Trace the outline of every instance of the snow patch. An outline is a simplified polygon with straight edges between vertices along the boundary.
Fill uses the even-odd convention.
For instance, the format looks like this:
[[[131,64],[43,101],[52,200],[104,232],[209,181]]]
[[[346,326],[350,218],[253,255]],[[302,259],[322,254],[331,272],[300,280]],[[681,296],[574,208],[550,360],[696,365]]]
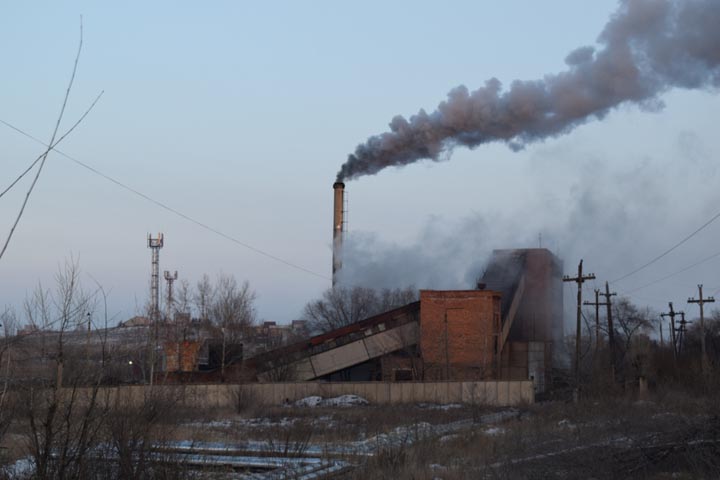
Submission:
[[[442,404],[417,403],[418,408],[434,410],[441,410],[445,411],[455,409],[461,408],[464,406],[458,403]]]
[[[342,395],[340,396],[326,399],[320,403],[324,406],[334,406],[343,407],[363,405],[368,405],[369,403],[365,398],[355,395]]]
[[[283,417],[275,420],[265,417],[259,418],[240,419],[236,422],[238,425],[249,428],[261,428],[282,427],[286,427],[294,425],[298,419],[294,418]]]
[[[324,399],[319,396],[311,396],[303,398],[295,402],[293,406],[302,407],[317,407],[321,406],[326,407],[348,407],[353,406],[368,405],[369,403],[365,398],[355,395],[340,395],[342,396]]]
[[[483,432],[484,434],[490,436],[496,436],[501,435],[505,433],[505,429],[504,429],[500,427],[495,426],[487,428]]]
[[[0,474],[6,474],[10,478],[17,479],[30,478],[34,470],[34,465],[30,457],[26,457],[18,460],[12,464],[11,464],[0,470]]]
[[[316,407],[320,405],[322,401],[322,397],[318,396],[311,396],[300,399],[293,404],[298,407]]]
[[[567,419],[562,419],[564,420],[560,420],[557,424],[557,426],[563,429],[573,429],[577,428],[576,425],[571,422]]]

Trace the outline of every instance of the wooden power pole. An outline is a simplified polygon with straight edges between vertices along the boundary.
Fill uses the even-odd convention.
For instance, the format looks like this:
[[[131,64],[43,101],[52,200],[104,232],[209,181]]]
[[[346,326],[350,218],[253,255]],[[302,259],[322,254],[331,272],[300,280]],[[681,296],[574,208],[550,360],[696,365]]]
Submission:
[[[688,299],[688,303],[697,303],[700,308],[700,319],[701,341],[701,353],[702,357],[701,361],[701,365],[703,376],[707,375],[709,366],[707,357],[705,332],[704,323],[704,303],[712,303],[716,300],[712,297],[703,297],[702,284],[698,284],[699,294],[698,300],[693,297]]]
[[[673,303],[669,301],[669,312],[661,314],[661,317],[669,317],[671,322],[670,329],[670,338],[673,348],[673,357],[675,364],[677,361],[677,347],[675,323],[675,317],[684,312],[678,312],[674,311]]]
[[[611,297],[618,294],[615,292],[610,293],[609,287],[609,283],[605,281],[605,293],[599,294],[605,297],[605,304],[607,308],[607,317],[608,339],[609,347],[611,358],[611,377],[614,382],[616,369],[616,356],[615,352],[614,329],[612,314],[612,301]]]
[[[587,280],[591,280],[596,278],[594,274],[583,275],[583,260],[581,259],[578,266],[578,272],[576,277],[571,277],[566,274],[563,278],[563,282],[574,282],[578,284],[577,304],[576,344],[575,367],[576,395],[579,394],[580,378],[580,363],[581,341],[581,327],[582,305],[582,284]]]
[[[583,302],[584,305],[593,306],[595,307],[595,329],[596,343],[595,347],[596,351],[600,348],[600,334],[599,311],[599,307],[607,304],[599,301],[600,292],[599,288],[594,290],[595,296],[595,301],[593,302],[587,301]]]
[[[686,321],[685,316],[685,312],[679,312],[681,319],[679,323],[680,326],[676,329],[677,333],[677,339],[678,345],[677,352],[678,350],[678,355],[682,354],[683,348],[683,341],[687,327],[691,322]]]

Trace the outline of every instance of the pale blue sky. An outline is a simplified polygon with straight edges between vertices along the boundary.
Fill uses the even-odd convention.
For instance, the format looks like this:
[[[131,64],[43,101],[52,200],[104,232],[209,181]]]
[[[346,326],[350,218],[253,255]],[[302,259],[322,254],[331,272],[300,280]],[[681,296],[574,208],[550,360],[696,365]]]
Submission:
[[[101,89],[106,94],[82,126],[60,147],[64,152],[145,193],[244,242],[329,277],[332,181],[348,153],[369,136],[385,131],[392,116],[434,109],[450,89],[462,83],[474,90],[492,76],[507,84],[514,79],[534,79],[564,69],[564,57],[576,47],[593,43],[616,5],[615,1],[512,1],[498,2],[119,2],[7,2],[0,7],[0,48],[2,63],[0,118],[48,140],[71,69],[77,43],[79,19],[83,14],[85,43],[65,125],[76,119]],[[714,124],[720,101],[710,93],[673,91],[664,97],[667,107],[656,114],[625,106],[601,122],[593,121],[565,136],[513,153],[501,144],[456,151],[450,162],[417,164],[348,183],[350,232],[371,237],[379,250],[419,252],[429,229],[444,231],[449,250],[436,258],[456,261],[459,280],[493,248],[536,246],[538,233],[565,257],[567,271],[580,259],[603,280],[616,278],[683,237],[720,210],[716,165],[720,144]],[[265,258],[187,222],[136,197],[55,154],[50,158],[7,255],[0,262],[0,303],[18,305],[38,281],[50,285],[58,264],[71,255],[110,291],[111,313],[119,320],[134,315],[147,298],[150,256],[145,244],[146,233],[161,231],[167,236],[160,269],[174,270],[194,284],[204,272],[215,277],[220,271],[248,280],[257,292],[259,317],[284,322],[297,318],[304,304],[327,288],[330,282]],[[670,299],[681,305],[702,281],[712,293],[720,287],[717,259],[677,277],[635,293],[634,300],[660,308]],[[675,254],[616,287],[630,290],[719,251],[714,224]],[[0,124],[2,188],[41,152],[41,147]],[[29,182],[0,199],[0,232],[5,236]]]

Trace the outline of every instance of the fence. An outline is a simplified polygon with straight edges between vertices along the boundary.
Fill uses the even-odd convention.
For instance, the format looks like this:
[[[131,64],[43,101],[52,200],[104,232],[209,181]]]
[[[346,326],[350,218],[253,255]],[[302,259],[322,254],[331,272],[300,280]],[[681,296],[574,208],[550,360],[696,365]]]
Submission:
[[[175,398],[184,406],[198,408],[234,408],[239,395],[251,398],[260,404],[279,405],[287,401],[292,402],[305,397],[316,395],[326,398],[349,394],[361,396],[373,404],[432,403],[446,404],[451,403],[475,404],[493,406],[510,406],[533,403],[534,399],[533,381],[481,381],[477,382],[349,382],[337,383],[315,382],[275,383],[183,385],[131,386],[102,388],[99,397],[111,402],[121,399],[139,403],[153,390],[160,392],[155,392]]]

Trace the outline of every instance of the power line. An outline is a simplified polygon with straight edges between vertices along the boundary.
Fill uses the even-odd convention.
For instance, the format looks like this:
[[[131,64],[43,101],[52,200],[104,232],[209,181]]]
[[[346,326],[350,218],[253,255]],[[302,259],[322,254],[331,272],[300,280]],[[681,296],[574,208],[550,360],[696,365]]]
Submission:
[[[720,211],[709,220],[690,234],[667,250],[662,253],[643,265],[628,273],[610,282],[613,283],[620,281],[633,275],[646,268],[667,255],[689,240],[720,217]]]
[[[54,150],[56,146],[62,142],[85,118],[90,112],[105,92],[102,90],[89,107],[79,119],[75,123],[72,127],[65,132],[53,145],[50,149]],[[29,173],[36,164],[42,160],[47,153],[46,151],[35,159],[5,190],[0,193],[0,198],[6,194],[10,190],[28,173]],[[21,131],[12,125],[0,119],[0,123],[2,123],[10,128],[22,133]]]
[[[630,294],[663,281],[693,268],[717,257],[720,256],[720,251],[714,254],[701,260],[672,273],[641,286],[624,292],[626,294]]]
[[[0,119],[0,123],[4,124],[26,137],[44,146],[71,161],[99,176],[159,207],[180,217],[202,228],[256,253],[298,270],[326,280],[332,280],[327,276],[316,272],[286,260],[241,241],[225,233],[183,213],[105,174],[93,167],[55,148],[50,147],[41,140],[17,127],[5,121]]]

